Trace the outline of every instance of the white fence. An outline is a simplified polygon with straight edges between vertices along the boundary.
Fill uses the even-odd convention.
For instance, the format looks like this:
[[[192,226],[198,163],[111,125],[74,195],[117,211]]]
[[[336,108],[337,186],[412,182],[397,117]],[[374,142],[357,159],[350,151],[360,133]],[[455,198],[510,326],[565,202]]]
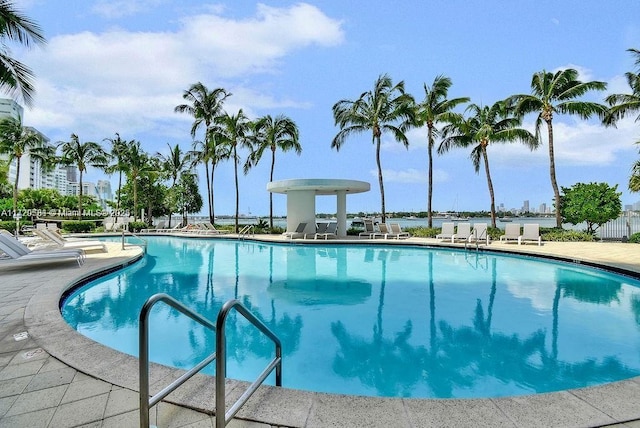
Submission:
[[[611,240],[626,241],[632,234],[640,232],[640,217],[637,212],[630,211],[625,213],[617,219],[607,222],[597,229],[597,234],[600,239],[605,240]]]

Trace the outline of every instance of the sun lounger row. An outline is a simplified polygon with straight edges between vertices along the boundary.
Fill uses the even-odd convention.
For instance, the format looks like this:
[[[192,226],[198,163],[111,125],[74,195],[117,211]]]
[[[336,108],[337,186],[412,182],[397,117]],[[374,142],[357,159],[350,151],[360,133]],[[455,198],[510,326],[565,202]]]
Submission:
[[[32,250],[11,235],[3,232],[0,235],[0,252],[5,254],[6,257],[0,261],[0,267],[5,266],[28,264],[59,262],[64,261],[76,261],[79,267],[84,263],[85,255],[84,250],[80,249],[76,249],[36,250]]]
[[[142,229],[141,232],[146,233],[186,233],[205,234],[212,235],[226,233],[223,231],[217,230],[214,225],[209,222],[190,224],[183,227],[181,223],[177,223],[174,227],[168,228]],[[159,223],[158,226],[165,225]]]
[[[307,232],[307,222],[303,222],[298,224],[298,225],[294,231],[284,232],[282,236],[289,239],[296,239],[300,238],[307,239],[311,238],[316,239],[323,238],[321,239],[337,238],[337,222],[321,223],[316,224],[315,230],[311,232]]]
[[[513,241],[518,243],[518,245],[524,244],[527,242],[536,242],[540,246],[542,245],[541,236],[539,232],[539,224],[532,223],[530,224],[524,224],[521,234],[521,225],[517,223],[510,223],[505,226],[505,233],[500,237],[500,241],[508,242]]]
[[[376,226],[373,222],[373,220],[365,219],[364,224],[365,230],[359,234],[359,237],[366,237],[372,239],[380,238],[389,239],[399,239],[408,238],[411,236],[408,232],[402,231],[401,227],[399,223],[381,223],[377,224],[378,231],[376,230]]]
[[[473,229],[471,223],[467,222],[461,222],[456,225],[454,222],[446,222],[442,224],[442,229],[440,234],[436,235],[436,239],[448,240],[452,243],[459,241],[469,243],[476,243],[485,242],[488,246],[490,239],[487,229],[487,223],[473,223]]]

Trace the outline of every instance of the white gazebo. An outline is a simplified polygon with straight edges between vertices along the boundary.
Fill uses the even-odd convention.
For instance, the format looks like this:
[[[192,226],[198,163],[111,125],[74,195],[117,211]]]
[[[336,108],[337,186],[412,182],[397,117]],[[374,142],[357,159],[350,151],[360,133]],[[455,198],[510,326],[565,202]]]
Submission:
[[[314,233],[316,220],[315,201],[316,195],[336,195],[337,203],[337,236],[342,237],[346,236],[346,194],[351,193],[362,193],[370,190],[370,184],[362,181],[339,179],[290,179],[267,183],[267,190],[272,193],[282,193],[287,195],[287,232],[293,232],[301,222],[307,223],[305,233]]]

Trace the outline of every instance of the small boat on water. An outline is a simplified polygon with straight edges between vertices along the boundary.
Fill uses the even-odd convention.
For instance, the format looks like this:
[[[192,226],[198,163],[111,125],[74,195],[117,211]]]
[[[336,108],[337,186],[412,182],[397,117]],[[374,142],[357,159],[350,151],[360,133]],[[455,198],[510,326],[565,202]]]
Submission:
[[[512,218],[510,217],[501,217],[497,219],[501,222],[512,222]]]

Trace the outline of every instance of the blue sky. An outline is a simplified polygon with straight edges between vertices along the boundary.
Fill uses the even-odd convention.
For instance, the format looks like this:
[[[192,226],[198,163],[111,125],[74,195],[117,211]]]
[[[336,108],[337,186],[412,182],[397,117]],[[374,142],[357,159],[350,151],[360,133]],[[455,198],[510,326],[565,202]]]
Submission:
[[[380,210],[374,147],[369,133],[350,137],[338,153],[329,147],[336,132],[331,107],[341,99],[353,100],[371,88],[379,75],[386,73],[420,101],[424,98],[423,85],[442,73],[453,80],[450,97],[470,97],[472,102],[486,106],[515,93],[528,93],[534,72],[571,67],[580,71],[582,79],[608,82],[608,92],[588,95],[589,100],[602,101],[607,93],[629,93],[623,74],[634,67],[628,48],[640,48],[640,1],[619,0],[604,8],[602,1],[461,1],[322,1],[304,2],[274,1],[262,3],[247,1],[212,2],[189,0],[18,0],[16,6],[41,25],[48,40],[46,48],[23,51],[14,46],[14,55],[31,67],[37,76],[35,106],[25,112],[24,124],[38,128],[54,142],[67,139],[74,132],[84,141],[101,141],[119,133],[124,140],[138,140],[149,153],[168,152],[167,144],[190,148],[191,117],[174,113],[174,107],[183,102],[182,92],[198,80],[210,88],[223,87],[233,94],[224,106],[232,114],[242,108],[252,119],[266,114],[290,116],[299,126],[303,154],[276,153],[275,179],[310,178],[344,178],[371,182],[371,191],[347,198],[348,212]],[[558,116],[554,118],[557,177],[560,185],[568,187],[578,182],[605,182],[619,185],[624,205],[640,201],[640,195],[629,193],[626,187],[631,165],[640,156],[633,142],[640,140],[640,124],[628,119],[607,130],[596,122]],[[497,204],[519,209],[526,198],[533,208],[552,201],[547,140],[535,153],[517,144],[489,147],[489,158]],[[426,130],[410,130],[408,150],[388,136],[383,137],[382,161],[387,211],[426,211],[427,191]],[[476,175],[467,152],[459,149],[434,158],[434,210],[489,210],[489,198],[484,170]],[[267,156],[240,181],[240,212],[261,215],[268,214],[269,160]],[[235,207],[232,163],[220,164],[215,176],[216,214],[233,214]],[[335,212],[334,197],[317,197],[318,212]],[[275,214],[286,214],[285,195],[274,195]],[[90,169],[87,180],[104,178],[102,173]],[[525,125],[532,130],[534,115],[525,118]],[[202,191],[206,189],[201,173]]]

